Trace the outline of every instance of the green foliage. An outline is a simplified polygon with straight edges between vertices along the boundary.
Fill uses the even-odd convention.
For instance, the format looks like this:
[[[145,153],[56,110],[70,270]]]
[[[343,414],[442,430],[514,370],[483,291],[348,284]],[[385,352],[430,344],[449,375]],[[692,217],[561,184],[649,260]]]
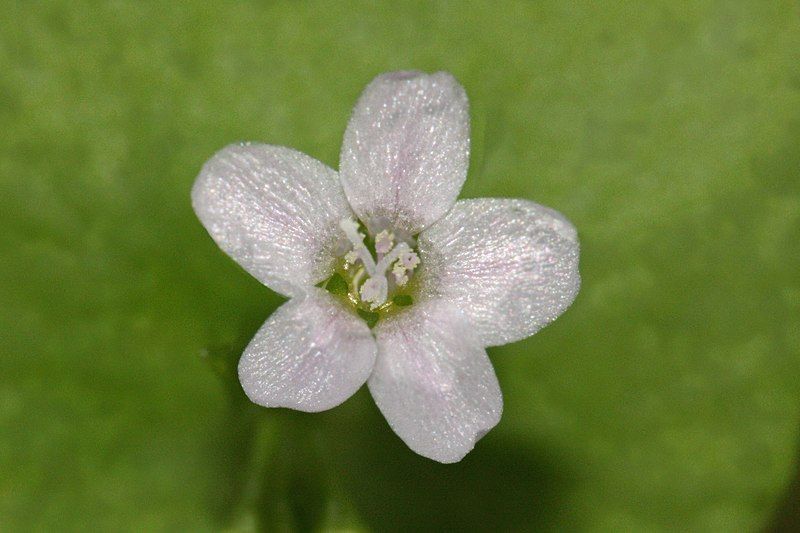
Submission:
[[[368,311],[357,307],[356,311],[360,317],[364,320],[369,328],[373,328],[377,323],[380,317],[379,313]]]
[[[347,296],[349,289],[347,283],[341,275],[335,272],[334,274],[327,282],[325,286],[326,290],[330,292],[335,295],[342,296]]]
[[[396,305],[401,306],[408,306],[413,304],[413,299],[410,295],[402,294],[398,294],[392,298],[392,302]]]
[[[792,473],[800,401],[800,274],[800,27],[796,2],[752,0],[577,2],[259,2],[101,3],[81,1],[5,2],[0,15],[0,415],[0,530],[97,530],[328,529],[399,530],[754,530],[770,518]],[[347,116],[363,86],[379,72],[407,68],[452,71],[465,86],[473,108],[473,157],[464,196],[523,197],[559,209],[575,223],[581,237],[583,289],[570,311],[532,339],[490,350],[506,399],[503,420],[461,464],[445,466],[414,456],[391,432],[364,390],[332,412],[310,415],[260,409],[246,401],[236,381],[236,360],[249,339],[281,301],[222,254],[199,225],[189,205],[189,188],[205,159],[237,139],[293,146],[335,167]]]

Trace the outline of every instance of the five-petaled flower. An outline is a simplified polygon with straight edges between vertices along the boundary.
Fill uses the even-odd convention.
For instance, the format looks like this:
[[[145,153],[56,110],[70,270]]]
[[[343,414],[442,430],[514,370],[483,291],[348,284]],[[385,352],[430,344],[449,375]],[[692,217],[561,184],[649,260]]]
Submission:
[[[444,463],[460,461],[501,418],[502,394],[485,348],[527,338],[562,313],[574,300],[579,287],[577,230],[559,213],[529,201],[506,199],[456,200],[468,172],[469,117],[466,93],[449,73],[396,72],[380,75],[368,85],[357,103],[344,136],[338,173],[315,159],[286,147],[247,143],[227,146],[205,164],[191,192],[196,213],[217,244],[259,281],[290,299],[265,322],[247,347],[239,363],[239,380],[249,398],[257,404],[313,412],[329,409],[345,401],[365,383],[392,429],[417,453]]]

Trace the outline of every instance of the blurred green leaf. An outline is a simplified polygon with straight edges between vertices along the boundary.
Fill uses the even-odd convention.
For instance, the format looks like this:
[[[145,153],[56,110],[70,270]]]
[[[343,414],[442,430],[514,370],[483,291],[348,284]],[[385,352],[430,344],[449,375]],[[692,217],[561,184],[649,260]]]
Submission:
[[[400,294],[393,297],[392,302],[399,306],[408,306],[413,304],[413,298],[409,295]]]
[[[380,317],[378,313],[367,311],[360,308],[356,310],[359,316],[365,321],[369,328],[373,328],[377,323]]]
[[[325,286],[326,289],[333,294],[337,295],[346,296],[349,290],[347,282],[338,273],[334,273],[334,274],[327,282]]]
[[[549,2],[189,2],[170,4],[72,2],[6,3],[0,13],[0,460],[0,529],[184,530],[345,528],[383,530],[500,529],[742,531],[766,524],[792,477],[800,402],[800,273],[800,84],[798,11],[795,1]],[[472,167],[462,196],[524,197],[563,211],[580,230],[584,289],[566,315],[531,339],[491,350],[506,402],[502,421],[461,464],[442,466],[413,455],[384,422],[365,390],[332,412],[294,417],[250,405],[237,385],[236,360],[250,337],[282,300],[224,257],[196,220],[188,200],[191,184],[204,161],[225,144],[244,139],[292,146],[335,167],[350,109],[366,83],[379,72],[408,68],[452,71],[470,94],[473,120]]]

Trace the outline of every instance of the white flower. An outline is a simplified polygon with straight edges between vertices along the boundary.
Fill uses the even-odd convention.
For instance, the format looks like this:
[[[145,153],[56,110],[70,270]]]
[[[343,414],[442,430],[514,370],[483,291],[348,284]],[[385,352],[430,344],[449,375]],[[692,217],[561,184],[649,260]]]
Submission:
[[[526,338],[556,318],[571,304],[579,288],[577,233],[569,221],[555,211],[525,200],[495,199],[456,200],[467,174],[469,145],[468,101],[462,86],[448,73],[395,72],[378,76],[360,96],[344,136],[339,173],[308,156],[288,148],[252,143],[227,146],[205,164],[191,192],[197,216],[220,247],[260,281],[290,299],[265,322],[247,347],[239,363],[239,378],[246,394],[256,404],[311,412],[329,409],[349,398],[364,382],[393,430],[417,453],[444,463],[460,461],[483,435],[500,421],[503,398],[485,348]]]

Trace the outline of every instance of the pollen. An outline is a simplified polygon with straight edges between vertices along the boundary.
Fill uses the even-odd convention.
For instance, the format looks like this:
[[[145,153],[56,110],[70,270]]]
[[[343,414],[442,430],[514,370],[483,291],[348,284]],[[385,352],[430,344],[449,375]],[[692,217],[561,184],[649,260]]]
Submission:
[[[349,268],[350,266],[355,264],[359,260],[359,255],[353,250],[351,250],[345,254],[344,259],[345,264],[345,268]]]
[[[391,232],[387,230],[382,230],[375,238],[375,245],[376,253],[381,255],[386,254],[391,251],[394,244],[394,236]]]
[[[412,271],[420,264],[420,260],[417,254],[413,251],[409,250],[401,254],[398,261],[407,271]]]
[[[406,269],[398,262],[392,270],[392,274],[394,275],[396,284],[401,287],[405,285],[409,280]]]
[[[374,310],[381,305],[386,302],[387,298],[388,288],[387,281],[385,276],[374,276],[369,279],[361,286],[360,293],[361,299],[365,302],[370,304],[370,309]]]

